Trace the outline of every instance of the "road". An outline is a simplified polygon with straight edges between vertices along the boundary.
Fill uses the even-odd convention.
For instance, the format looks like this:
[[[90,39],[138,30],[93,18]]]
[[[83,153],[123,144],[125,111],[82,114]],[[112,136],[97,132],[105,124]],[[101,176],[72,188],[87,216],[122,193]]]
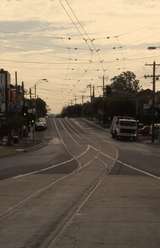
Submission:
[[[0,247],[7,248],[39,248],[44,247],[53,248],[65,248],[78,247],[82,248],[99,247],[110,247],[108,248],[127,247],[152,247],[157,248],[160,244],[160,206],[159,194],[160,186],[159,182],[160,171],[159,166],[160,162],[159,147],[132,142],[126,142],[112,140],[109,133],[85,120],[81,119],[49,119],[50,125],[49,131],[43,134],[46,141],[44,147],[38,150],[12,157],[0,159]]]

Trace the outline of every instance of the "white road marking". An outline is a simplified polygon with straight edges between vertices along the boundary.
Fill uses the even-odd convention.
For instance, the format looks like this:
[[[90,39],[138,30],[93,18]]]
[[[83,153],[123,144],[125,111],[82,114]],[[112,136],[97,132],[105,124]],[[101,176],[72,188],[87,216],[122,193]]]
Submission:
[[[80,158],[86,154],[89,150],[91,148],[89,145],[86,150],[77,156],[68,160],[52,165],[46,168],[41,169],[28,173],[19,175],[12,178],[13,179],[17,179],[28,176],[36,174],[47,171],[60,166],[71,162]]]
[[[22,174],[11,178],[17,180],[18,179],[29,176],[43,172],[50,170],[57,167],[71,162],[75,160],[76,160],[79,165],[79,167],[81,167],[80,162],[77,160],[86,154],[89,150],[91,147],[88,145],[85,151],[84,151],[80,154],[77,156],[73,156],[75,155],[71,154],[66,145],[64,142],[63,138],[61,136],[57,126],[55,122],[55,125],[59,138],[58,140],[61,140],[61,142],[65,147],[65,148],[69,154],[70,154],[72,158],[68,160],[52,165],[46,168],[41,169],[28,173]]]
[[[107,142],[105,143],[107,143],[113,146],[113,147],[115,151],[115,156],[114,160],[113,157],[111,157],[113,162],[112,166],[110,166],[110,172],[116,162],[119,156],[119,151],[117,147],[115,147],[113,143],[105,141]],[[101,151],[101,149],[98,149],[93,146],[90,144],[88,145],[93,149],[98,151],[103,155],[108,158],[110,158],[107,156],[110,156],[106,154]],[[75,125],[80,127],[81,129],[82,131],[83,129],[82,125],[78,122],[74,120]],[[87,139],[85,135],[85,139],[89,140],[88,139],[88,137]],[[103,127],[102,129],[104,130]],[[97,135],[96,133],[95,135]]]
[[[160,177],[155,175],[143,170],[136,168],[136,167],[129,164],[123,162],[119,160],[116,161],[121,164],[122,164],[122,165],[131,169],[139,172],[143,174],[158,180],[160,180]]]
[[[75,172],[73,173],[60,178],[55,181],[54,181],[46,186],[35,192],[30,195],[21,201],[9,208],[1,215],[0,216],[0,220],[1,220],[6,217],[13,213],[13,211],[14,211],[18,208],[20,207],[33,198],[37,197],[38,196],[42,193],[51,188],[52,186],[68,177],[75,173]]]
[[[160,180],[160,177],[146,171],[136,168],[136,167],[129,164],[123,162],[119,160],[117,160],[115,161],[123,165],[124,166],[136,171],[137,171],[143,174],[158,180]],[[99,153],[103,155],[112,160],[115,160],[115,158],[114,158],[109,155],[104,153],[96,148],[92,146],[91,146],[94,150],[99,151]]]
[[[99,153],[108,158],[112,160],[113,162],[114,160],[114,165],[116,161],[117,162],[124,166],[136,171],[148,176],[158,180],[160,180],[160,177],[148,172],[144,170],[139,169],[136,167],[129,164],[123,162],[119,160],[118,161],[119,153],[119,152],[117,148],[115,148],[116,154],[116,158],[114,158],[111,156],[103,152],[95,147],[91,145],[90,146],[90,147],[97,151],[99,151]],[[113,143],[106,140],[103,140],[107,143],[114,145]]]
[[[31,194],[27,197],[21,201],[11,207],[8,208],[4,213],[0,215],[0,220],[4,219],[4,218],[9,216],[13,213],[20,207],[22,207],[25,203],[34,198],[35,198],[49,189],[56,184],[69,177],[70,177],[78,172],[89,166],[95,159],[95,156],[93,159],[89,161],[82,167],[77,170],[75,170],[71,173],[68,175],[64,176],[60,178],[55,181],[53,181],[49,184],[35,192]]]

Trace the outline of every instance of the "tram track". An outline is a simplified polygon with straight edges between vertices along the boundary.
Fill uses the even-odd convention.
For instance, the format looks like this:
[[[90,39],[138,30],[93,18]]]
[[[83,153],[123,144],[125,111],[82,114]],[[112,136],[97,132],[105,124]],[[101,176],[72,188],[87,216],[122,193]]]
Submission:
[[[88,136],[84,133],[81,134],[79,129],[76,130],[76,126],[72,126],[72,121],[69,125],[65,123],[65,120],[52,120],[56,127],[57,133],[67,152],[71,157],[69,160],[61,162],[44,169],[34,172],[34,174],[30,174],[22,176],[15,178],[15,180],[20,180],[24,177],[28,178],[33,175],[36,176],[43,175],[43,173],[51,171],[54,167],[59,167],[65,164],[69,167],[71,162],[75,161],[77,163],[78,167],[70,173],[66,175],[58,175],[58,178],[53,180],[47,184],[43,187],[38,189],[34,192],[15,204],[11,206],[4,212],[0,216],[0,223],[5,221],[6,223],[10,216],[11,217],[17,214],[19,211],[21,209],[33,201],[35,202],[42,197],[43,198],[50,190],[61,185],[67,185],[69,181],[76,181],[77,179],[86,186],[83,185],[83,190],[77,192],[76,199],[72,205],[66,206],[66,210],[59,216],[56,222],[52,223],[51,219],[49,223],[49,227],[38,235],[38,241],[34,236],[29,238],[23,247],[28,248],[28,247],[33,248],[50,248],[60,237],[81,209],[89,200],[96,191],[106,177],[111,171],[115,163],[119,163],[123,166],[125,166],[142,174],[159,180],[159,177],[156,176],[145,171],[142,171],[130,165],[126,164],[119,160],[116,153],[114,157],[108,154],[101,150],[101,142],[96,148],[94,145],[94,141],[89,143],[90,135]],[[81,147],[76,143],[76,139],[80,139],[85,142],[85,148],[81,152],[82,147]],[[86,178],[85,184],[83,181],[85,175],[90,173],[95,175],[89,179],[89,182]],[[69,144],[70,142],[74,143],[75,149],[71,151],[66,142],[67,139]],[[79,152],[77,155],[77,148],[79,148]]]
[[[56,180],[54,180],[50,183],[46,185],[46,186],[39,189],[25,198],[14,205],[9,207],[5,212],[0,215],[0,221],[6,217],[8,217],[13,214],[14,214],[17,209],[24,206],[24,204],[36,197],[38,197],[53,186],[63,180],[72,175],[78,171],[82,170],[82,166],[81,165],[77,171],[74,171],[68,175],[62,176],[58,176],[60,177]],[[63,165],[68,165],[69,166],[71,162],[76,161],[76,162],[84,156],[90,151],[91,147],[89,146],[88,146],[85,151],[84,151],[77,156],[78,157],[72,156],[70,160],[59,162],[61,163],[54,164],[48,167],[38,170],[28,173],[11,178],[15,180],[20,180],[23,178],[39,174],[44,172],[49,171]],[[83,164],[83,168],[87,168],[86,167],[94,160],[92,159]],[[59,131],[58,134],[59,136]]]

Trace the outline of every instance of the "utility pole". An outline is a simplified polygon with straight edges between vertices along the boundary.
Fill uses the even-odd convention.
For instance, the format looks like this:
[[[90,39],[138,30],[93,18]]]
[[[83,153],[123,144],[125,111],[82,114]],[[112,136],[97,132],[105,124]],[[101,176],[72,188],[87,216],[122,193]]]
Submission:
[[[37,97],[37,88],[36,83],[34,87],[35,91],[34,94],[35,92],[35,101]]]
[[[153,63],[154,64],[146,64],[146,66],[152,66],[153,68],[153,74],[151,75],[146,75],[143,77],[148,78],[153,78],[153,82],[152,97],[152,143],[154,143],[155,139],[155,101],[156,85],[156,80],[158,80],[160,76],[160,75],[156,75],[156,66],[160,66],[160,64],[156,64],[155,60]]]
[[[84,100],[85,98],[89,98],[91,96],[87,96],[83,95],[81,96],[82,100],[82,106],[84,104]]]
[[[102,92],[103,104],[103,126],[105,126],[105,77],[103,74],[102,81],[102,86],[98,86],[101,88],[102,88]]]
[[[105,76],[103,74],[103,84],[102,88],[103,92],[103,98],[104,100],[105,92]]]
[[[15,72],[15,84],[16,88],[18,84],[18,74],[16,70]]]
[[[75,105],[77,104],[77,96],[74,97]]]
[[[16,95],[16,103],[17,105],[18,97],[18,74],[16,70],[15,72],[15,81]]]
[[[22,86],[22,90],[23,104],[23,110],[22,111],[24,117],[24,113],[25,103],[25,93],[24,86],[24,82],[22,80],[22,84],[21,88]]]
[[[93,84],[93,95],[92,96],[94,100],[95,97],[95,86]]]
[[[21,85],[22,89],[23,101],[24,101],[25,96],[24,83],[22,80],[22,87]]]
[[[82,95],[82,106],[84,103],[84,95]]]
[[[90,90],[90,102],[92,102],[92,85],[90,84],[86,86],[88,87],[87,88],[91,89]]]
[[[31,101],[32,95],[32,91],[30,87],[29,92],[29,96]]]
[[[97,86],[97,87],[102,89],[102,95],[104,99],[105,95],[105,79],[108,79],[108,77],[105,77],[104,74],[102,78],[100,77],[102,80],[102,86],[100,85],[101,86]]]

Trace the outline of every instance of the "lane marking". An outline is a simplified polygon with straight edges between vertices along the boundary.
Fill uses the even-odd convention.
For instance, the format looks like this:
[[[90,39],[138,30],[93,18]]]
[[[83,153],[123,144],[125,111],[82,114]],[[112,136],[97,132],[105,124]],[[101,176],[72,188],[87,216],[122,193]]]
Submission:
[[[117,162],[124,166],[136,171],[148,176],[158,180],[160,180],[160,177],[155,175],[151,173],[140,169],[136,167],[129,164],[123,162],[119,160],[118,159],[119,153],[117,148],[115,149],[116,151],[116,158],[114,158],[111,156],[105,153],[91,145],[90,145],[94,150],[99,151],[99,153],[110,159],[115,163]],[[113,145],[114,147],[114,144],[110,142],[105,140],[105,142]]]
[[[28,173],[19,175],[12,178],[13,179],[18,179],[24,177],[25,177],[36,174],[46,171],[47,171],[60,166],[74,161],[75,160],[76,160],[82,157],[88,152],[91,147],[88,145],[87,149],[83,152],[77,156],[68,160],[52,165],[46,168],[41,169]]]
[[[59,132],[57,132],[57,133],[59,137],[59,138],[67,151],[71,156],[72,158],[68,160],[52,165],[46,168],[41,169],[28,173],[22,174],[11,178],[17,180],[18,179],[29,176],[43,172],[50,170],[57,167],[71,162],[75,160],[78,164],[80,168],[81,167],[80,162],[77,160],[86,154],[89,150],[91,147],[88,145],[85,151],[84,151],[80,154],[77,156],[73,156],[75,155],[71,154],[66,145],[64,142],[64,141]],[[59,131],[57,126],[56,130],[58,130]],[[56,124],[55,122],[55,126],[56,128]]]
[[[117,160],[115,161],[123,165],[124,166],[136,171],[137,171],[143,174],[158,180],[160,180],[160,177],[153,174],[149,172],[139,169],[136,167],[126,163],[119,160]],[[116,160],[114,158],[109,155],[106,154],[100,151],[99,152],[99,153],[107,157],[112,160]],[[98,149],[92,146],[91,146],[94,150],[98,151]]]
[[[93,162],[94,162],[95,158],[95,156],[93,159],[89,161],[82,167],[77,170],[75,170],[73,172],[68,175],[66,175],[54,181],[53,181],[49,184],[43,187],[37,191],[31,194],[27,197],[21,201],[11,207],[10,207],[1,215],[0,216],[0,220],[3,220],[4,218],[9,216],[15,212],[16,210],[17,209],[21,207],[27,202],[32,199],[37,197],[49,189],[56,184],[60,182],[65,179],[77,174],[77,171],[79,172],[86,168],[87,167]]]
[[[89,144],[91,148],[100,152],[100,153],[108,158],[112,158],[113,162],[113,167],[114,165],[114,164],[118,159],[119,155],[119,151],[117,147],[114,147],[114,144],[110,142],[105,141],[107,142],[105,143],[111,144],[109,145],[113,145],[112,146],[115,151],[115,158],[113,159],[114,158],[110,156],[105,153],[102,152],[101,149],[98,149],[93,146],[90,144]],[[81,130],[83,130],[82,125],[78,122],[79,124],[79,128],[80,126]],[[101,139],[97,134],[95,135],[98,136],[98,139]],[[75,121],[74,120],[75,125],[77,125]],[[89,139],[85,137],[87,140]]]
[[[127,163],[123,162],[119,160],[118,161],[119,153],[118,148],[116,148],[116,145],[112,143],[113,142],[110,142],[105,139],[104,142],[109,143],[107,144],[112,144],[113,146],[115,145],[116,155],[116,159],[115,159],[116,161],[114,162],[117,162],[124,166],[136,171],[148,176],[158,180],[160,180],[160,177],[153,174],[149,172],[138,168]],[[101,154],[111,159],[112,160],[114,160],[113,157],[110,156],[106,154],[101,151],[100,152]],[[101,128],[104,132],[106,130],[102,128]]]
[[[160,180],[160,177],[153,174],[149,172],[139,169],[138,168],[131,165],[123,162],[119,160],[116,161],[121,164],[122,164],[122,165],[131,169],[139,172],[143,174],[158,180]]]
[[[52,187],[54,185],[68,177],[72,175],[73,174],[68,174],[70,175],[67,175],[58,179],[55,181],[54,181],[46,186],[35,192],[31,194],[27,197],[21,201],[11,207],[8,208],[7,211],[6,211],[1,215],[0,216],[0,220],[4,219],[4,218],[9,216],[17,210],[15,209],[17,209],[22,206],[27,202],[33,198],[35,198]]]

